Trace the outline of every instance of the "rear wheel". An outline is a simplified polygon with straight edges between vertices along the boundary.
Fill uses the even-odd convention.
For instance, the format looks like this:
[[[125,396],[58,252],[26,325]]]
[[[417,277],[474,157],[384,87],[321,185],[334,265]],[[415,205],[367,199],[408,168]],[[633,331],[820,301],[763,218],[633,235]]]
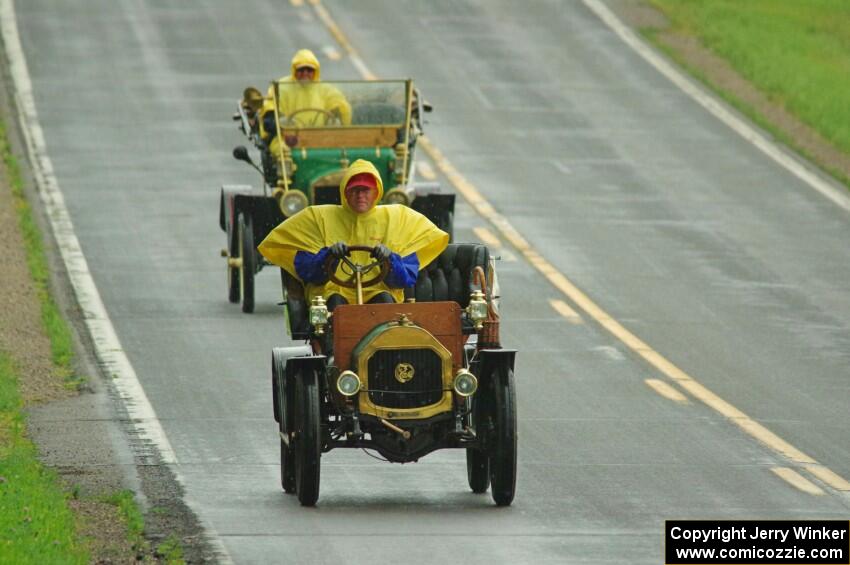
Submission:
[[[468,483],[472,491],[479,494],[486,492],[490,484],[489,469],[489,458],[485,449],[470,447],[466,449],[467,475]],[[475,428],[480,442],[485,436],[485,431],[486,421],[483,417],[486,413],[486,409],[484,405],[486,399],[484,394],[477,394],[472,399],[472,423]]]
[[[294,417],[295,431],[292,449],[295,455],[294,467],[296,492],[301,506],[314,506],[318,498],[320,477],[321,437],[319,391],[317,375],[314,370],[303,370],[297,377],[295,388],[295,410]]]
[[[242,311],[246,313],[251,313],[254,309],[254,280],[256,257],[256,250],[254,246],[254,239],[251,219],[240,213],[237,224],[239,253],[241,257],[241,261],[237,276],[242,302]]]
[[[491,416],[493,425],[492,430],[490,461],[490,479],[492,488],[491,493],[494,500],[498,506],[507,506],[511,504],[515,495],[517,446],[516,427],[516,399],[513,372],[510,368],[504,367],[497,370],[492,379],[492,395]]]
[[[486,492],[490,484],[489,473],[489,460],[486,452],[475,448],[467,448],[466,452],[467,474],[469,486],[474,493],[480,494]]]
[[[228,261],[227,270],[227,277],[228,299],[230,303],[238,303],[240,300],[240,283],[239,268],[231,266]],[[228,234],[228,258],[234,258],[239,256],[238,243],[235,238]]]
[[[296,490],[295,457],[293,450],[281,439],[280,442],[280,460],[281,482],[282,489],[288,494],[293,494]],[[281,433],[285,433],[281,424],[280,429]]]

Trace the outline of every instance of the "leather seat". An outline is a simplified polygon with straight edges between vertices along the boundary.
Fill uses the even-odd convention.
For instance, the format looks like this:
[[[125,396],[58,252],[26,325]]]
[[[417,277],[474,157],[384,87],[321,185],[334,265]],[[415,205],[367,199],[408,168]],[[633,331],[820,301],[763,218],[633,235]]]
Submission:
[[[465,308],[468,304],[470,293],[479,286],[473,284],[475,267],[480,266],[486,275],[489,261],[489,252],[486,246],[479,244],[457,243],[451,244],[430,264],[420,272],[414,289],[405,289],[406,298],[414,298],[418,302],[455,301]]]

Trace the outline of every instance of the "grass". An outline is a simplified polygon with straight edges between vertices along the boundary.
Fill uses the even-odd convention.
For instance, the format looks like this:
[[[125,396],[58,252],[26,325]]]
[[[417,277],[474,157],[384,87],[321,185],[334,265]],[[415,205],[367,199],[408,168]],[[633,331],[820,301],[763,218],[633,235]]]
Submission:
[[[84,543],[76,535],[75,518],[66,503],[67,494],[62,491],[55,473],[42,467],[38,462],[35,447],[25,436],[25,424],[14,365],[6,354],[0,352],[0,564],[89,563],[89,555]]]
[[[850,1],[837,0],[650,0],[654,5],[665,13],[675,29],[697,37],[706,47],[727,60],[735,70],[768,96],[770,100],[781,105],[846,153],[850,153],[850,24]]]
[[[62,378],[68,387],[77,388],[85,380],[75,375],[73,368],[74,355],[72,335],[68,325],[50,294],[49,285],[49,269],[43,246],[43,240],[23,191],[23,181],[19,164],[11,151],[7,138],[5,125],[0,121],[0,153],[4,162],[25,245],[28,268],[36,289],[41,306],[41,315],[43,326],[51,344],[51,356],[57,375]]]
[[[104,498],[104,501],[119,508],[119,510],[127,525],[128,537],[136,550],[140,553],[149,554],[149,543],[144,537],[144,518],[134,498],[132,491],[124,490]],[[155,554],[159,562],[163,562],[172,565],[181,565],[185,564],[182,547],[176,536],[171,535],[156,546]],[[152,511],[162,513],[163,509],[154,508]]]
[[[79,533],[77,519],[67,504],[69,498],[79,498],[79,490],[76,486],[65,492],[56,473],[40,465],[35,446],[27,438],[23,403],[19,393],[17,372],[12,360],[6,352],[0,351],[0,565],[11,564],[19,565],[61,563],[66,564],[87,563],[92,559],[86,541]],[[0,149],[24,241],[28,267],[40,302],[43,328],[51,343],[51,357],[56,375],[63,379],[66,386],[77,388],[83,381],[74,375],[74,351],[71,331],[50,293],[48,264],[45,256],[41,234],[24,194],[20,167],[10,148],[4,124],[0,120]],[[108,497],[108,501],[117,506],[126,524],[128,538],[136,548],[146,549],[148,545],[143,536],[144,520],[131,491],[122,491]],[[160,554],[171,564],[183,563],[182,550],[176,539],[169,539],[162,543]]]

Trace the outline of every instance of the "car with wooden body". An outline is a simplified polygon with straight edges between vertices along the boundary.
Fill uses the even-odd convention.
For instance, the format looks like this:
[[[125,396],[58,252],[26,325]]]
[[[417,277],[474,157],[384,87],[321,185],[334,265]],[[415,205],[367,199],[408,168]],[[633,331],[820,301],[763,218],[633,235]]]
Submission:
[[[393,304],[344,304],[329,313],[320,295],[307,305],[300,283],[282,270],[288,328],[292,338],[305,343],[272,350],[272,389],[273,411],[280,438],[281,486],[286,493],[296,493],[301,505],[312,506],[318,500],[322,458],[331,450],[343,448],[369,449],[388,462],[409,464],[438,449],[465,449],[468,486],[476,493],[490,491],[496,504],[504,507],[513,501],[516,482],[516,397],[513,371],[516,351],[502,347],[499,338],[498,295],[494,263],[486,247],[478,244],[450,244],[437,259],[420,272],[415,288],[406,289],[406,302]],[[362,266],[344,257],[345,279],[335,275],[336,265],[329,261],[327,268],[332,281],[358,290],[380,282],[388,266],[375,261]]]

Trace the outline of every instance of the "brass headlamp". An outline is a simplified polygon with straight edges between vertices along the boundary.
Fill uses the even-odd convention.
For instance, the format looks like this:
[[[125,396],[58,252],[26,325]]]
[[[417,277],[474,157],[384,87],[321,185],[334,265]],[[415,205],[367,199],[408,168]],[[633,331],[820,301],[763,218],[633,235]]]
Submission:
[[[411,201],[410,195],[407,190],[401,187],[396,187],[387,192],[384,196],[384,201],[388,204],[399,204],[409,206]]]
[[[310,323],[314,326],[316,335],[324,334],[327,323],[328,325],[329,313],[324,298],[321,296],[317,296],[313,298],[310,308],[309,315]]]
[[[307,207],[308,200],[305,194],[299,190],[295,189],[285,190],[278,186],[271,195],[277,200],[281,213],[288,218]]]
[[[470,299],[466,311],[476,330],[479,331],[483,328],[483,322],[488,318],[488,305],[485,296],[481,290],[474,290],[470,295]]]

